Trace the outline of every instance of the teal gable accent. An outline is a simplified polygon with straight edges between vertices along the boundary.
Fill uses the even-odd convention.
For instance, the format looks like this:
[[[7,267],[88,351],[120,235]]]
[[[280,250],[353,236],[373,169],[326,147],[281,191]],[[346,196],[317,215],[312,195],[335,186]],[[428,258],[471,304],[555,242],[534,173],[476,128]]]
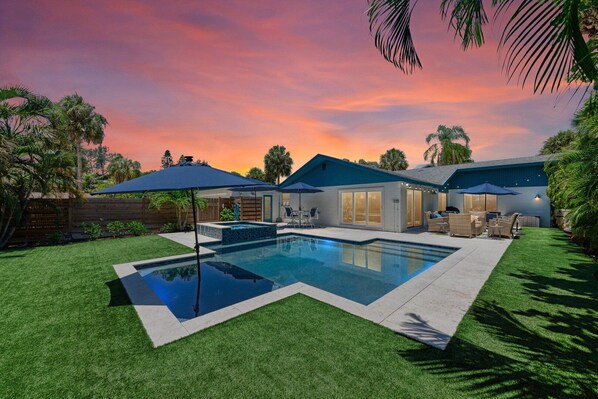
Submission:
[[[293,176],[295,181],[300,181],[316,187],[337,186],[347,185],[364,184],[398,181],[398,178],[389,174],[380,174],[375,171],[359,170],[363,168],[353,168],[347,165],[343,165],[337,162],[328,160],[318,163],[310,169],[304,172],[299,176]],[[292,184],[288,178],[283,185]]]
[[[523,187],[548,186],[548,179],[547,175],[544,171],[542,163],[539,165],[526,165],[510,167],[466,170],[459,170],[447,181],[448,189],[463,189],[487,182],[502,187]]]

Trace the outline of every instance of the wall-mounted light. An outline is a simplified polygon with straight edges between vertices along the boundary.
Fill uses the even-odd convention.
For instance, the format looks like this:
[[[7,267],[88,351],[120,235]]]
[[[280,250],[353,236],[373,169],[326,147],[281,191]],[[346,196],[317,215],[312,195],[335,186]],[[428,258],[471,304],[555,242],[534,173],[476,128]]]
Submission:
[[[536,194],[534,198],[534,200],[541,200],[541,196],[540,194]]]

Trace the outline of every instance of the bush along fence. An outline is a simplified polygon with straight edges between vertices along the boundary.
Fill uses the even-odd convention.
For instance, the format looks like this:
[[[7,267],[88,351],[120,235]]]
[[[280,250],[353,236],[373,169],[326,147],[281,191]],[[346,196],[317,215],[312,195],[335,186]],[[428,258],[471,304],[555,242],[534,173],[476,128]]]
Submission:
[[[17,228],[10,242],[11,245],[42,243],[54,243],[91,238],[90,231],[95,238],[106,237],[116,237],[135,234],[145,229],[149,232],[171,232],[177,219],[175,207],[171,204],[166,204],[160,209],[151,208],[147,198],[106,198],[93,197],[80,201],[73,199],[32,200],[24,223]],[[207,207],[198,212],[198,222],[218,222],[223,208],[231,209],[236,200],[241,206],[240,220],[261,220],[261,198],[254,199],[246,197],[236,198],[206,198]]]

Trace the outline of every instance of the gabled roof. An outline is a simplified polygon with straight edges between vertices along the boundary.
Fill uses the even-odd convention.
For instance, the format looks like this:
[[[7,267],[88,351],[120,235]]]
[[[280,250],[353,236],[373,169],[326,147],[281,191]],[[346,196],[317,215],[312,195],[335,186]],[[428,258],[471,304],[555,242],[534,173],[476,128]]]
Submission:
[[[421,168],[392,172],[403,177],[425,181],[434,184],[442,186],[451,178],[456,171],[472,170],[477,169],[494,168],[492,169],[528,165],[543,164],[554,155],[541,155],[534,156],[515,158],[476,162],[443,166],[436,166],[425,168]]]
[[[287,178],[280,186],[284,187],[300,181],[303,176],[324,162],[333,162],[344,166],[350,168],[371,174],[374,179],[376,176],[382,181],[402,181],[415,184],[423,184],[439,188],[446,184],[449,179],[458,171],[492,169],[505,168],[518,166],[539,165],[554,157],[554,155],[544,155],[486,161],[444,166],[436,166],[423,168],[419,168],[393,172],[336,158],[321,154],[318,154]]]
[[[386,181],[404,181],[409,183],[431,185],[428,182],[414,178],[404,176],[400,176],[393,172],[381,169],[371,166],[362,165],[354,162],[344,160],[321,154],[317,154],[310,160],[281,183],[279,187],[283,188],[291,184],[298,182],[308,173],[323,163],[328,162],[334,163],[355,171],[366,173],[371,176],[373,180],[381,182]]]

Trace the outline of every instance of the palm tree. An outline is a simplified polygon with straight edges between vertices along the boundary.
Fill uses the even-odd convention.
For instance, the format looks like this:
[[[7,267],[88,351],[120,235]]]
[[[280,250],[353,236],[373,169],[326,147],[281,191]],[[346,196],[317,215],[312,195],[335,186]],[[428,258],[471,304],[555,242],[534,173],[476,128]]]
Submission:
[[[575,139],[558,158],[556,157],[546,162],[545,169],[549,176],[549,182],[547,193],[551,200],[551,204],[558,209],[571,209],[568,215],[573,235],[584,245],[595,251],[598,250],[598,201],[598,104],[590,99],[576,116],[575,125],[577,132]]]
[[[264,157],[265,171],[265,177],[267,182],[280,184],[280,180],[281,176],[287,176],[291,174],[293,162],[290,152],[287,152],[285,146],[275,145],[268,152]]]
[[[587,83],[587,90],[593,83],[595,92],[598,88],[598,70],[596,52],[598,41],[598,10],[595,1],[577,0],[492,0],[492,5],[496,10],[495,18],[504,13],[510,12],[499,42],[499,49],[504,49],[503,69],[509,81],[515,78],[522,87],[527,83],[529,77],[533,75],[533,91],[541,93],[548,89],[552,92],[558,90],[563,81]],[[369,0],[368,14],[371,32],[374,36],[375,45],[387,61],[405,73],[410,74],[417,68],[421,69],[422,65],[414,45],[410,25],[411,14],[417,1],[403,0]],[[482,0],[464,0],[456,1],[440,0],[441,19],[448,20],[449,28],[455,31],[455,37],[459,36],[463,50],[484,45],[484,27],[489,22]]]
[[[108,122],[105,117],[95,112],[95,107],[85,102],[81,96],[75,93],[64,97],[60,100],[57,107],[57,111],[54,116],[54,121],[57,129],[61,131],[67,136],[74,147],[76,152],[77,168],[77,184],[79,189],[82,189],[82,147],[84,142],[88,144],[101,144],[104,137],[104,129]]]
[[[123,182],[140,176],[141,174],[141,166],[139,162],[129,159],[125,157],[120,154],[115,154],[112,159],[107,169],[108,175],[118,184]]]
[[[469,144],[470,139],[461,126],[454,126],[450,128],[440,124],[437,129],[436,133],[430,133],[426,138],[426,143],[429,144],[434,140],[438,142],[433,144],[424,152],[424,159],[428,160],[429,157],[431,165],[450,165],[471,162],[471,151]],[[457,140],[462,140],[465,144],[458,143]]]
[[[185,191],[174,191],[170,192],[157,192],[149,194],[150,207],[158,209],[162,208],[166,204],[174,205],[177,219],[177,228],[179,231],[183,231],[187,225],[188,214],[192,203],[191,196]],[[196,205],[197,211],[207,208],[207,201],[202,198],[197,198]]]
[[[544,141],[543,145],[538,154],[541,155],[556,154],[565,151],[570,144],[576,139],[577,132],[569,129],[568,130],[560,131],[555,135],[550,137]]]
[[[252,167],[247,173],[245,177],[262,181],[265,181],[265,175],[261,168],[257,167]]]
[[[405,153],[401,150],[395,148],[391,148],[384,153],[380,157],[380,168],[385,170],[394,171],[404,170],[408,168],[408,163],[405,156]]]
[[[51,124],[49,116],[54,105],[45,97],[36,95],[25,88],[14,86],[0,88],[0,248],[5,247],[9,242],[17,226],[21,223],[29,205],[32,192],[40,192],[42,196],[55,192],[68,192],[75,196],[79,194],[76,188],[74,174],[74,155],[70,150],[69,144],[62,135],[56,133]]]

